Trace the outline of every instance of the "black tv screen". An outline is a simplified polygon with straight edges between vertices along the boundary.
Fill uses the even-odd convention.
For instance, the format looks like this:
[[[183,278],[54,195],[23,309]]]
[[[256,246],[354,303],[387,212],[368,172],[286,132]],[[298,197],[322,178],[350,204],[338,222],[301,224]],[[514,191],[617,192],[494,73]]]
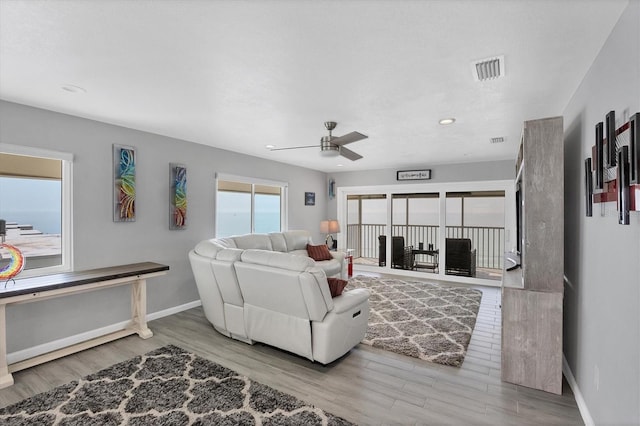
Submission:
[[[522,252],[523,229],[523,222],[522,195],[522,189],[518,183],[516,190],[515,198],[516,206],[516,233],[517,231],[516,240],[516,251],[519,256]]]

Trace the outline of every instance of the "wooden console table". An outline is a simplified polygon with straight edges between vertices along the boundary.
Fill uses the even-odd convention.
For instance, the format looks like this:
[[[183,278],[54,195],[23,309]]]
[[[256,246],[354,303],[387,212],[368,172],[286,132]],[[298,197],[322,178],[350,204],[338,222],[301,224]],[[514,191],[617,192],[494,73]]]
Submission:
[[[139,263],[82,271],[78,271],[16,280],[16,284],[0,288],[0,388],[11,386],[13,382],[12,373],[111,341],[136,333],[143,339],[151,338],[153,334],[146,324],[146,279],[166,274],[170,266],[149,262]],[[5,314],[7,305],[20,304],[118,286],[131,284],[131,320],[124,329],[22,361],[8,365],[6,348],[6,321]]]

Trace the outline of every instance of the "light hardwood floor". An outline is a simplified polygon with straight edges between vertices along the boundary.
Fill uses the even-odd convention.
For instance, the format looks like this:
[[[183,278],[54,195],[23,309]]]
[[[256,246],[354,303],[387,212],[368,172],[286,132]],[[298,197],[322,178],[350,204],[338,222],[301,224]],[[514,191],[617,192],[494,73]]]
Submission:
[[[563,395],[559,396],[502,382],[500,376],[500,291],[496,288],[477,287],[484,292],[479,315],[466,358],[461,368],[447,367],[392,353],[360,344],[344,357],[329,365],[324,366],[262,344],[248,345],[225,337],[215,332],[203,315],[200,307],[150,322],[154,337],[146,340],[131,336],[14,374],[16,384],[9,388],[0,390],[0,408],[166,344],[174,344],[282,391],[358,424],[367,425],[393,424],[516,425],[566,425],[583,424],[573,395],[565,380]]]

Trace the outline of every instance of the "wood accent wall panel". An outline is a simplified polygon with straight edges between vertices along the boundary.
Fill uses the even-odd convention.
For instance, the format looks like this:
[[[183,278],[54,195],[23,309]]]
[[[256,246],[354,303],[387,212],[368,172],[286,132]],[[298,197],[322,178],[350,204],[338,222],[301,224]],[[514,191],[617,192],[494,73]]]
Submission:
[[[541,292],[504,288],[502,300],[503,311],[510,313],[503,321],[503,347],[501,361],[502,380],[520,385],[558,394],[562,394],[562,294],[554,292]]]
[[[563,291],[564,227],[564,166],[563,121],[562,116],[525,122],[523,135],[524,157],[524,166],[522,177],[523,194],[525,203],[524,212],[524,285],[526,289],[541,291]]]

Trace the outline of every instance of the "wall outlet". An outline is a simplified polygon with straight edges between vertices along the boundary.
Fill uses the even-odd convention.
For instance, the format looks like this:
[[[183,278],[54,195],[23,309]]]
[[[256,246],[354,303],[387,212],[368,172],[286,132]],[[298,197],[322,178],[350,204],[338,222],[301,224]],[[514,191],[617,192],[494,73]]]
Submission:
[[[596,364],[595,366],[594,371],[594,384],[597,392],[598,390],[599,392],[599,368]]]

